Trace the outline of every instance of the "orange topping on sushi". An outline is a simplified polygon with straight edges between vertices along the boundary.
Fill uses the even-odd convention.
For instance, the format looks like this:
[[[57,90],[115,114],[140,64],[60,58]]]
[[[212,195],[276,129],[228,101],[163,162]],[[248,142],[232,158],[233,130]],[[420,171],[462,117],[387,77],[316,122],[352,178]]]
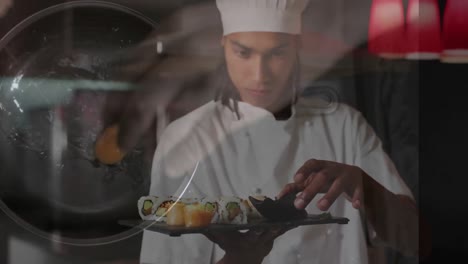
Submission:
[[[167,214],[167,218],[166,223],[169,225],[179,226],[183,226],[185,225],[185,221],[184,217],[185,217],[184,213],[185,209],[185,205],[182,203],[175,203],[168,209]]]
[[[206,226],[210,224],[214,215],[214,211],[204,210],[206,209],[202,206],[198,204],[193,204],[195,205],[187,205],[185,208],[185,226],[188,227],[199,227]]]

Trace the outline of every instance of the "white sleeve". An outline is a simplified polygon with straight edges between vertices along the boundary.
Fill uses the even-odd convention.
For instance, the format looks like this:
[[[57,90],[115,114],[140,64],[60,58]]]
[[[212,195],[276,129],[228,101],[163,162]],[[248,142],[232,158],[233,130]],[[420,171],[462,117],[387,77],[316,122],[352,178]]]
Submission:
[[[375,133],[372,127],[367,122],[361,113],[357,112],[356,117],[353,123],[356,124],[357,131],[356,132],[356,143],[355,147],[356,149],[355,164],[389,191],[395,194],[404,195],[408,196],[414,200],[413,194],[397,170],[393,162],[383,148],[381,140]]]
[[[357,114],[352,122],[358,130],[355,130],[356,139],[355,150],[355,164],[359,167],[371,177],[389,191],[396,195],[405,195],[414,200],[414,197],[411,191],[398,172],[394,164],[383,148],[381,140],[375,133],[372,127],[367,122],[360,112],[356,112]],[[369,246],[380,244],[380,241],[375,230],[372,225],[368,222],[364,211],[360,210],[363,227],[366,233],[367,242]]]

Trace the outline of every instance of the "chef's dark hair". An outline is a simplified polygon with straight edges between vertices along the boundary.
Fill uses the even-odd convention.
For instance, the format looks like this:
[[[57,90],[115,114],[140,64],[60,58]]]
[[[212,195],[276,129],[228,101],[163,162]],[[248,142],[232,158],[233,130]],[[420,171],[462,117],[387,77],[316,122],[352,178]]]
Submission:
[[[238,109],[238,101],[240,101],[240,96],[231,79],[228,72],[226,62],[224,58],[218,70],[219,72],[218,76],[220,78],[218,82],[219,83],[215,98],[215,101],[221,101],[221,103],[229,108],[230,110],[235,112],[238,119],[240,119],[240,115]],[[297,54],[294,68],[290,77],[289,83],[293,89],[293,104],[295,104],[300,90],[300,64],[299,57]],[[230,99],[232,99],[234,103],[233,107],[230,103]]]

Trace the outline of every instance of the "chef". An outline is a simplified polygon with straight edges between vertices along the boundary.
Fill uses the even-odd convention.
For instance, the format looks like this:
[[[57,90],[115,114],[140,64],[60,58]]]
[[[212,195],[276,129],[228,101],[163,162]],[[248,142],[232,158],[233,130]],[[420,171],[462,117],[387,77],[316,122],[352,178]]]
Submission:
[[[314,97],[301,97],[299,55],[302,14],[307,5],[307,0],[217,0],[216,4],[221,15],[223,30],[221,41],[225,59],[221,71],[223,82],[220,86],[218,96],[208,103],[169,124],[162,134],[153,159],[150,195],[163,196],[236,196],[245,198],[257,194],[280,197],[291,192],[298,194],[294,205],[299,209],[306,209],[309,214],[328,212],[335,216],[347,217],[351,220],[345,225],[322,225],[302,226],[289,230],[272,230],[223,233],[195,234],[173,237],[149,231],[144,231],[140,263],[349,263],[368,264],[368,246],[379,242],[408,254],[418,254],[418,215],[412,194],[382,147],[381,142],[360,112],[344,104],[327,102]]]

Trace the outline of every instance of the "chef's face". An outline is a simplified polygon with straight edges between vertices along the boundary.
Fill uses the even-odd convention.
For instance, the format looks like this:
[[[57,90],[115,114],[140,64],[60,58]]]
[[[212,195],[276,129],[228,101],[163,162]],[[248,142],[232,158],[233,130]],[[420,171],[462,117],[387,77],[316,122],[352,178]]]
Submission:
[[[266,32],[242,32],[229,34],[222,39],[228,72],[231,79],[240,96],[241,100],[252,105],[263,108],[269,111],[274,112],[279,110],[287,104],[291,102],[293,92],[290,80],[294,70],[297,58],[298,41],[296,36],[290,34]]]

